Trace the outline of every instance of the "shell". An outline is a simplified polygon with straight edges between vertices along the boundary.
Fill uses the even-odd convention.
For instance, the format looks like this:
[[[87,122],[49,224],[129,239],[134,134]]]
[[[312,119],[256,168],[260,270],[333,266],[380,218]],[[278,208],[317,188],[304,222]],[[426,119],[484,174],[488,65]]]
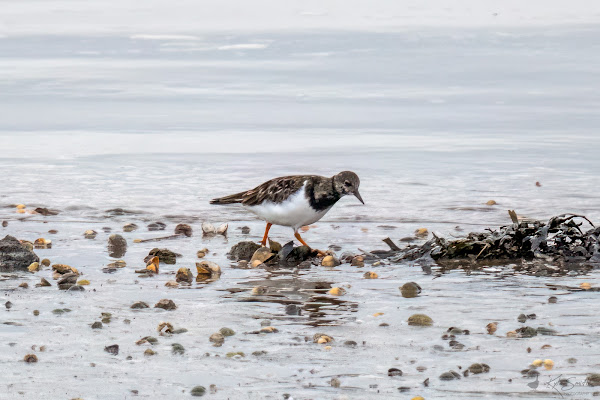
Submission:
[[[217,234],[224,235],[224,237],[227,233],[228,229],[228,224],[226,223],[221,225],[220,225],[216,231]]]
[[[211,223],[207,222],[203,222],[201,226],[202,230],[204,235],[215,235],[217,231],[216,230],[216,229]]]

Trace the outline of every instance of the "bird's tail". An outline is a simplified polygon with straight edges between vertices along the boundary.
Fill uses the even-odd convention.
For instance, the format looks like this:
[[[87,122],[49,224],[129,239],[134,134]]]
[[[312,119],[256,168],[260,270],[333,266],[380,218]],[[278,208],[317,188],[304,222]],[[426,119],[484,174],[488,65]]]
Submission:
[[[240,192],[242,193],[233,194],[228,196],[212,199],[209,204],[216,204],[218,205],[227,204],[242,203],[243,199],[243,195],[247,192]]]

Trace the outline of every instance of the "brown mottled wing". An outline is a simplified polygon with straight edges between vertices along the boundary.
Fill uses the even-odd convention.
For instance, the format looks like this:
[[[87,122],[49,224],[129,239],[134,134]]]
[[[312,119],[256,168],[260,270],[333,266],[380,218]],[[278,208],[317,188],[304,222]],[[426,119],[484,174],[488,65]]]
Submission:
[[[264,183],[255,188],[243,193],[242,199],[241,203],[245,205],[250,206],[261,204],[265,200],[276,203],[284,202],[287,198],[301,189],[304,183],[310,176],[299,175],[301,176],[291,176],[275,178]]]

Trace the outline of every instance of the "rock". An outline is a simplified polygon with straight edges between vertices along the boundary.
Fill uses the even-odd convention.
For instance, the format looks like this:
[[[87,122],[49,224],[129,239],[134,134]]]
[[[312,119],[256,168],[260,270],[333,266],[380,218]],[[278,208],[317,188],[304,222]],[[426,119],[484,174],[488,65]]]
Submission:
[[[119,351],[119,345],[115,344],[114,345],[110,345],[105,347],[104,350],[105,351],[113,355],[118,355]]]
[[[182,267],[177,271],[176,278],[176,282],[185,282],[192,283],[194,278],[194,277],[190,269]]]
[[[46,266],[50,266],[51,262],[49,259],[43,259],[41,262],[42,265],[48,267]]]
[[[553,304],[557,303],[557,298],[556,296],[552,296],[548,298],[548,303]]]
[[[341,384],[340,380],[336,378],[332,378],[329,383],[330,383],[331,386],[335,388],[339,388],[341,385]]]
[[[192,228],[190,225],[181,223],[176,226],[174,232],[176,234],[180,234],[184,235],[188,237],[191,237],[193,232]]]
[[[52,266],[52,270],[57,272],[58,274],[63,275],[69,274],[73,274],[77,277],[79,275],[78,271],[74,268],[68,265],[64,264],[53,264]]]
[[[213,277],[216,277],[221,275],[221,269],[219,265],[213,262],[204,260],[203,261],[197,262],[196,265],[198,275],[209,275]]]
[[[433,324],[433,320],[428,316],[424,314],[414,314],[408,318],[408,325],[417,326],[430,326]]]
[[[33,262],[35,263],[31,263],[28,268],[28,271],[32,272],[36,272],[40,270],[40,264],[37,262]]]
[[[2,227],[7,227],[8,225],[8,221],[4,220],[2,223]]]
[[[545,369],[548,370],[552,370],[554,366],[554,364],[553,360],[549,359],[545,359],[543,363]]]
[[[600,386],[600,374],[595,373],[593,374],[589,374],[586,379],[586,382],[588,386]]]
[[[335,339],[331,336],[323,333],[317,333],[313,335],[313,343],[323,344],[324,343],[329,343],[333,341]]]
[[[182,255],[165,248],[161,249],[157,248],[153,248],[149,253],[144,259],[144,262],[148,263],[151,259],[158,256],[161,263],[170,264],[176,264],[177,257],[181,257]]]
[[[103,324],[101,322],[97,321],[95,322],[91,325],[92,330],[93,329],[101,329],[103,328]]]
[[[19,287],[22,288],[27,289],[29,286],[27,282],[22,282],[24,283],[19,284]]]
[[[145,356],[152,356],[156,354],[156,352],[149,348],[145,350],[144,353]]]
[[[89,239],[93,239],[97,236],[97,232],[93,230],[86,230],[84,233],[84,238]]]
[[[358,256],[353,257],[351,261],[351,266],[362,267],[364,267],[364,257],[360,255],[356,255]]]
[[[325,267],[333,267],[338,266],[341,264],[339,260],[333,256],[329,255],[323,258],[321,262],[321,265]]]
[[[118,234],[112,234],[108,239],[108,250],[110,257],[117,258],[122,258],[126,254],[127,250],[127,243],[126,239],[122,236]]]
[[[520,314],[517,319],[518,322],[522,323],[526,322],[527,318],[525,314]]]
[[[52,229],[47,232],[50,234],[57,234],[58,232],[58,230]]]
[[[165,286],[171,288],[175,288],[179,286],[179,283],[173,280],[172,280],[165,282]]]
[[[145,270],[137,270],[134,272],[138,273],[142,273],[146,274],[150,273],[154,273],[158,274],[160,269],[159,267],[160,263],[160,261],[159,257],[155,256],[154,255],[147,263]]]
[[[247,226],[245,226],[240,228],[241,229],[241,233],[246,235],[250,233],[250,228]]]
[[[72,272],[68,273],[66,273],[57,281],[58,285],[65,284],[72,284],[72,285],[76,284],[78,276],[79,275]]]
[[[206,393],[206,388],[203,386],[196,386],[190,391],[191,396],[200,397],[205,395]]]
[[[160,333],[158,334],[162,336],[165,334],[171,334],[174,332],[174,328],[172,324],[168,322],[162,322],[158,325],[157,330]],[[163,331],[164,329],[164,333]]]
[[[261,246],[251,241],[244,241],[238,243],[232,247],[228,254],[228,258],[236,261],[243,260],[250,261],[253,255]]]
[[[352,348],[356,348],[357,346],[357,342],[355,341],[349,340],[344,342],[344,346]]]
[[[538,333],[537,330],[531,327],[523,327],[516,330],[517,336],[517,337],[526,338],[537,336]]]
[[[24,358],[23,360],[27,363],[37,363],[38,361],[38,357],[34,354],[27,354]]]
[[[397,368],[390,368],[388,371],[388,376],[393,377],[398,376],[402,376],[403,374],[401,370]]]
[[[415,231],[415,236],[421,238],[425,238],[428,236],[428,232],[429,233],[427,228],[420,228],[416,230]]]
[[[372,271],[368,271],[362,276],[366,279],[376,279],[378,278],[378,274]]]
[[[215,345],[213,346],[219,347],[224,343],[225,337],[222,333],[214,333],[209,337],[209,341],[213,343]]]
[[[441,374],[439,377],[440,380],[449,380],[460,379],[460,375],[457,372],[453,371],[449,371]]]
[[[149,305],[146,303],[142,301],[138,301],[134,303],[129,307],[132,309],[142,309],[149,308]]]
[[[76,282],[76,284],[80,286],[85,286],[90,285],[90,281],[85,279],[83,279]]]
[[[269,238],[268,240],[269,242],[269,247],[272,253],[276,253],[276,254],[280,252],[282,248],[282,245],[278,242],[274,241]]]
[[[75,285],[71,285],[68,289],[70,291],[85,291],[85,289],[84,287],[80,285],[74,284]],[[58,285],[60,290],[61,285]]]
[[[238,357],[245,357],[245,353],[241,352],[228,352],[226,355],[227,358],[233,358],[237,356]]]
[[[172,354],[175,355],[182,355],[185,353],[185,349],[182,345],[177,343],[174,343],[170,346],[172,346]]]
[[[235,335],[235,331],[233,329],[225,327],[224,327],[219,330],[219,332],[225,337],[231,336]]]
[[[302,308],[297,305],[293,304],[288,304],[285,309],[285,313],[288,315],[302,315]]]
[[[253,262],[258,261],[261,263],[264,263],[271,259],[276,255],[267,247],[261,247],[255,251],[250,260],[251,265]]]
[[[470,373],[476,374],[485,373],[489,372],[490,368],[487,364],[483,363],[475,363],[471,365],[470,365],[468,369]]]
[[[6,309],[11,309],[13,305],[10,301],[7,301],[5,304]]]
[[[272,326],[267,326],[262,328],[258,331],[261,333],[275,333],[279,332],[278,329]]]
[[[206,248],[203,248],[197,252],[197,258],[204,258],[209,252],[210,251]]]
[[[33,262],[39,262],[39,258],[33,251],[28,249],[24,246],[14,237],[7,235],[0,242],[0,271],[11,271],[17,269],[27,269]]]
[[[132,232],[138,229],[138,226],[134,223],[129,223],[131,224],[127,224],[123,227],[123,231],[126,232]]]
[[[400,289],[402,297],[407,298],[413,298],[418,296],[421,292],[421,288],[417,283],[413,282],[408,282],[403,285]]]
[[[165,230],[167,224],[160,222],[157,221],[148,225],[147,228],[150,231],[160,231]]]
[[[338,287],[332,287],[327,293],[331,295],[338,296],[344,295],[346,293],[345,289]]]
[[[36,284],[36,287],[45,287],[52,286],[45,278],[41,278],[41,279],[40,283]]]
[[[36,249],[48,249],[52,247],[52,241],[49,239],[41,238],[39,238],[35,240],[33,244]]]
[[[486,327],[488,334],[493,334],[496,332],[498,324],[498,322],[492,322],[488,324],[487,325]]]
[[[488,200],[486,203],[486,205],[491,206],[496,205],[497,203],[496,201],[492,200]]]
[[[171,300],[169,299],[162,299],[157,303],[155,304],[154,308],[161,308],[165,310],[173,310],[177,308],[176,304]]]

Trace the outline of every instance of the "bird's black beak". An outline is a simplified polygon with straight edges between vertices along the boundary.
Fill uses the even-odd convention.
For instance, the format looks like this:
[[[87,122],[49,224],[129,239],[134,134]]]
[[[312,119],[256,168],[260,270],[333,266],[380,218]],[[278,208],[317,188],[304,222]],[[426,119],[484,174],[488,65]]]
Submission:
[[[363,205],[365,204],[359,192],[357,191],[359,190],[355,190],[353,193]]]

